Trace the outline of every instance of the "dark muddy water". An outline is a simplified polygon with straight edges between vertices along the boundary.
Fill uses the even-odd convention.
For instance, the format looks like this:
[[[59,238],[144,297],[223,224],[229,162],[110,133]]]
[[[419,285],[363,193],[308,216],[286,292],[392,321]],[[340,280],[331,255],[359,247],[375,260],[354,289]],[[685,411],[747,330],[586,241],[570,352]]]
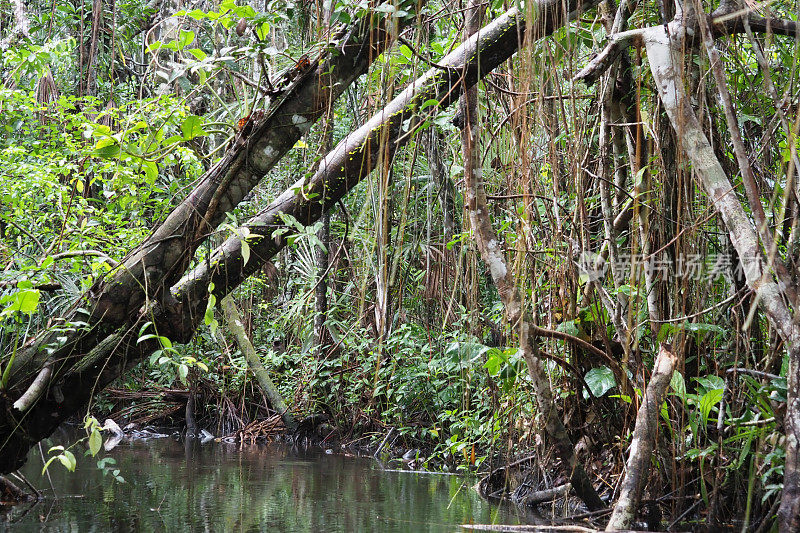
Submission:
[[[35,449],[24,470],[25,476],[42,490],[45,500],[34,505],[19,505],[0,519],[0,530],[23,531],[174,531],[376,532],[461,531],[460,524],[481,523],[518,524],[525,521],[512,506],[496,506],[482,500],[471,487],[476,481],[453,476],[384,471],[374,459],[325,454],[322,450],[298,451],[284,445],[257,445],[242,447],[217,443],[179,442],[168,438],[123,443],[112,451],[99,453],[114,458],[126,483],[117,482],[96,467],[97,458],[81,456],[86,445],[77,445],[78,469],[71,474],[56,462],[49,468],[51,482],[41,475],[42,461]]]

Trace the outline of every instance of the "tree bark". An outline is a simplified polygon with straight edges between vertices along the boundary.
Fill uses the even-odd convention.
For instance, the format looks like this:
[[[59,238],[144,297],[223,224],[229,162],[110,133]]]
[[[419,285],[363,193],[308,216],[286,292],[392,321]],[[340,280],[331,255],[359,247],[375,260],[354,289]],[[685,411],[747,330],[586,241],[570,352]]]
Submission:
[[[721,215],[743,268],[747,284],[754,292],[771,325],[788,346],[789,359],[787,397],[787,409],[784,421],[786,434],[786,457],[783,494],[779,511],[779,528],[786,532],[800,530],[800,456],[797,451],[800,440],[800,386],[798,374],[800,370],[800,331],[787,304],[790,300],[785,288],[778,285],[763,255],[756,232],[702,129],[684,88],[684,81],[681,69],[685,28],[677,22],[672,22],[669,36],[663,27],[647,29],[643,36],[658,93],[683,149],[691,161],[698,180]]]
[[[655,362],[653,374],[645,392],[645,397],[637,413],[636,421],[630,448],[630,454],[626,464],[626,474],[621,486],[620,495],[605,531],[625,530],[630,528],[636,515],[642,492],[646,482],[655,445],[660,410],[665,398],[677,360],[671,346],[662,344]]]
[[[222,299],[221,304],[226,323],[235,340],[246,360],[249,368],[254,375],[265,394],[272,408],[278,412],[289,430],[294,432],[297,428],[297,423],[278,390],[270,378],[267,370],[262,363],[243,326],[240,314],[231,296],[229,295]]]

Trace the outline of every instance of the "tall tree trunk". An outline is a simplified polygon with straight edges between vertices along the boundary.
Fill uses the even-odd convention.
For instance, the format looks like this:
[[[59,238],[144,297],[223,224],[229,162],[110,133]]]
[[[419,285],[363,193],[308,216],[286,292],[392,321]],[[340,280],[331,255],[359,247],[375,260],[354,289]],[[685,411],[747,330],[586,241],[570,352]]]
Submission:
[[[482,170],[476,153],[479,133],[477,102],[477,87],[473,86],[466,90],[459,104],[464,123],[462,130],[462,143],[465,184],[465,201],[470,221],[481,256],[487,265],[504,306],[511,326],[519,331],[520,353],[527,364],[540,410],[545,421],[545,433],[555,446],[556,455],[562,462],[577,494],[592,511],[604,506],[584,470],[578,462],[574,452],[574,447],[567,433],[554,402],[549,380],[537,355],[537,348],[529,323],[530,319],[513,275],[509,269],[503,253],[502,241],[491,225],[484,187],[481,180]],[[476,32],[480,26],[482,6],[479,0],[470,0],[465,15],[465,39]]]
[[[784,474],[784,488],[779,513],[779,530],[787,532],[800,530],[800,456],[797,451],[800,440],[800,393],[798,379],[800,368],[800,327],[794,322],[792,313],[785,302],[792,301],[787,292],[797,288],[777,283],[764,257],[757,232],[736,195],[731,193],[734,189],[717,158],[701,126],[685,92],[681,64],[686,29],[678,22],[672,22],[669,36],[663,27],[648,29],[643,36],[651,68],[661,100],[685,152],[693,164],[697,178],[723,219],[742,266],[748,286],[755,292],[769,322],[788,346],[789,363],[787,377],[787,409],[784,421],[786,436],[786,460]]]

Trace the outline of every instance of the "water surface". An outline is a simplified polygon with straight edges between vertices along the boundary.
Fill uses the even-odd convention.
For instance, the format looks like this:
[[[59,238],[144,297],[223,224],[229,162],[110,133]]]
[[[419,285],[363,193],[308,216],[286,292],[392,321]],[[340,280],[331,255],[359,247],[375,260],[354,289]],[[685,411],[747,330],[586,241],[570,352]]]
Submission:
[[[24,469],[25,476],[41,489],[46,499],[33,506],[21,505],[0,521],[0,528],[16,531],[191,531],[364,532],[459,531],[461,523],[521,523],[515,507],[497,506],[484,501],[470,488],[476,481],[453,476],[385,471],[374,459],[325,454],[322,450],[301,451],[282,444],[242,446],[215,443],[179,442],[168,438],[124,443],[105,455],[115,458],[126,483],[118,483],[95,467],[96,458],[78,457],[78,470],[71,474],[55,462],[49,469],[51,481],[41,475],[42,462],[36,449]],[[84,444],[73,449],[81,456]]]

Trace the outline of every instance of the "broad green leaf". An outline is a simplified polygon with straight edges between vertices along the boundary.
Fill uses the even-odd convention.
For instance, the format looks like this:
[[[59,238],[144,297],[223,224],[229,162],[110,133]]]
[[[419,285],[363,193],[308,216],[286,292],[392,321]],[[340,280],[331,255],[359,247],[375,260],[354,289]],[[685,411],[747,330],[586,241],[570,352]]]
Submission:
[[[581,332],[575,321],[576,320],[568,320],[570,321],[560,322],[556,328],[557,331],[563,332],[575,337],[581,338],[582,336]]]
[[[196,20],[201,20],[205,18],[208,18],[208,14],[205,12],[199,9],[195,9],[185,14],[187,14],[190,17]]]
[[[703,377],[695,378],[696,381],[707,391],[714,389],[724,389],[725,384],[724,379],[719,376],[713,375]]]
[[[451,360],[456,363],[467,362],[472,362],[481,357],[490,348],[482,344],[473,342],[453,342],[445,350],[445,354],[450,356]]]
[[[102,438],[100,432],[96,428],[92,430],[89,436],[89,449],[92,456],[95,456],[99,451],[102,445]]]
[[[268,22],[265,22],[256,28],[256,33],[260,41],[262,41],[266,39],[268,35],[270,30],[270,26]]]
[[[183,140],[189,140],[199,136],[203,136],[207,134],[203,129],[203,119],[200,117],[195,115],[191,115],[186,117],[181,125],[181,131],[183,136]]]
[[[612,370],[606,366],[602,366],[589,370],[586,374],[584,378],[592,393],[596,397],[600,397],[617,385],[614,375]],[[583,396],[586,400],[589,396],[588,393],[584,388],[583,392]]]
[[[36,312],[40,300],[41,294],[39,290],[33,289],[24,289],[16,292],[8,299],[11,303],[2,311],[2,315],[5,316],[18,311],[30,315]]]
[[[195,33],[192,31],[180,30],[179,34],[178,43],[178,48],[182,50],[191,44],[195,39]]]
[[[680,397],[685,400],[686,393],[685,382],[683,377],[681,373],[677,371],[674,371],[671,379],[670,386],[675,393]]]
[[[181,381],[181,382],[185,384],[188,374],[189,369],[187,365],[183,364],[181,364],[178,368],[178,374]]]
[[[712,409],[716,405],[722,400],[724,391],[721,389],[713,389],[704,394],[700,400],[698,407],[699,407],[701,413],[703,424],[707,423],[708,417]]]
[[[69,450],[65,450],[61,455],[57,456],[57,459],[66,467],[69,472],[74,472],[77,464],[76,460],[73,454]]]
[[[188,49],[187,52],[194,56],[197,60],[202,61],[207,58],[207,54],[202,50],[198,48],[191,48],[193,49]]]
[[[250,247],[248,243],[244,240],[240,240],[241,246],[241,253],[243,261],[243,265],[246,265],[248,263],[250,256]]]
[[[490,375],[495,376],[498,374],[503,364],[507,363],[507,359],[501,351],[496,349],[492,349],[487,352],[487,360],[483,365],[487,370]]]
[[[154,183],[158,176],[158,168],[156,163],[152,161],[148,161],[142,160],[142,168],[149,183]]]
[[[95,146],[95,154],[99,157],[107,159],[118,157],[121,151],[121,147],[115,139],[110,137],[99,139]]]

